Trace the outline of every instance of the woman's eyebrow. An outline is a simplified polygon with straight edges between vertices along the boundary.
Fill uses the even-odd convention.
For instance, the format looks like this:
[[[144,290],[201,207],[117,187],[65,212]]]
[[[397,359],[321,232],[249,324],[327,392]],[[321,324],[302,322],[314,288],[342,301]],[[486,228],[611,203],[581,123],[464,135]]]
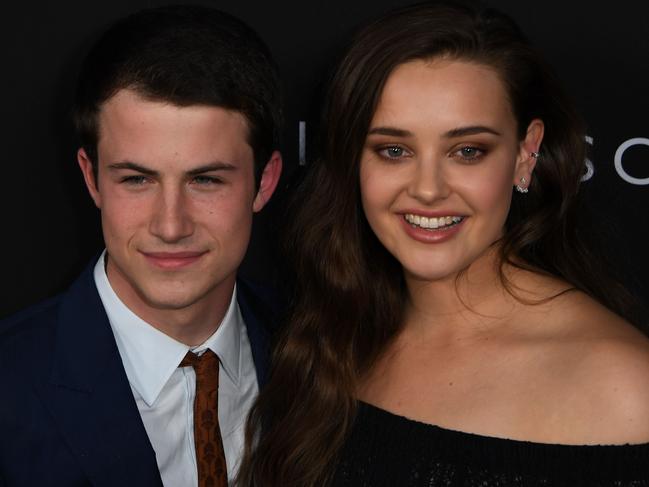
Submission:
[[[486,126],[478,125],[462,127],[455,128],[444,133],[444,137],[449,138],[480,134],[481,133],[489,133],[497,136],[501,136],[501,133],[494,129]],[[368,135],[382,135],[402,137],[413,136],[412,132],[407,130],[388,126],[380,126],[372,128],[368,131]]]
[[[486,126],[476,125],[474,126],[460,127],[452,129],[444,134],[444,137],[448,138],[461,137],[461,136],[474,135],[482,133],[489,133],[497,136],[501,136],[502,134],[494,129]]]
[[[407,130],[386,126],[381,126],[372,128],[368,131],[368,135],[385,135],[389,136],[406,137],[411,136],[414,134]]]

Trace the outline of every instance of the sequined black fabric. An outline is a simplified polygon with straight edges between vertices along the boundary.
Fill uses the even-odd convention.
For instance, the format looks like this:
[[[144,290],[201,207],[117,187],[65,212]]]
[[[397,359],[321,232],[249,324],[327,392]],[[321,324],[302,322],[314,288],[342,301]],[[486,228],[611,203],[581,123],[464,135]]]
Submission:
[[[495,438],[454,431],[410,420],[361,402],[351,435],[341,453],[332,485],[338,487],[510,487],[516,486],[605,487],[649,487],[649,444],[612,446],[575,446],[544,444]]]

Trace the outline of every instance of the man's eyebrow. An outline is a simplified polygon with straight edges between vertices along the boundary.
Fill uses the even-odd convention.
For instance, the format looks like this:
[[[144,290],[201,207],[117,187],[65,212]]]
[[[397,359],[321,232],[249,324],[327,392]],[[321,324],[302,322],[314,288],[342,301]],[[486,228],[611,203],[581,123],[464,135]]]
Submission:
[[[406,137],[411,136],[414,134],[407,130],[401,129],[394,127],[382,126],[372,128],[368,131],[368,135],[383,135],[401,137]]]
[[[158,175],[158,171],[153,170],[136,163],[127,161],[120,162],[109,164],[108,167],[109,169],[118,170],[126,169],[136,171],[146,175],[154,176]]]
[[[229,171],[236,170],[236,166],[230,163],[218,161],[194,168],[186,172],[187,175],[192,176],[213,171]],[[132,170],[150,176],[157,176],[159,172],[136,163],[128,161],[109,164],[108,169],[119,170]]]
[[[237,166],[227,162],[220,161],[216,161],[187,171],[187,174],[191,176],[213,171],[232,171],[237,169]]]
[[[443,137],[451,138],[484,133],[489,133],[497,136],[501,136],[502,134],[494,129],[486,126],[476,125],[475,126],[459,127],[451,130],[445,133]]]

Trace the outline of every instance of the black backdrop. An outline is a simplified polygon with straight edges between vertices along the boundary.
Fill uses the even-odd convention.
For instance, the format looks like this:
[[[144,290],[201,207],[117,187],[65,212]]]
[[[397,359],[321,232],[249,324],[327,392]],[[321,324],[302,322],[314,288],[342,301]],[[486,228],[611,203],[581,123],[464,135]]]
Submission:
[[[102,246],[98,214],[87,195],[75,161],[76,143],[68,115],[77,69],[90,44],[111,21],[141,8],[169,3],[162,1],[124,0],[93,2],[76,0],[65,2],[21,2],[3,6],[0,23],[2,124],[0,132],[2,188],[0,192],[1,268],[0,317],[63,290]],[[608,257],[619,270],[629,288],[646,304],[649,300],[649,217],[649,1],[621,0],[614,2],[489,0],[485,3],[511,14],[554,66],[589,123],[592,174],[583,184],[590,206],[595,210],[601,230],[590,237],[602,241]],[[272,281],[281,275],[272,249],[283,214],[283,202],[299,169],[298,122],[305,121],[308,159],[322,81],[337,54],[357,25],[389,7],[411,3],[407,0],[268,2],[224,0],[208,3],[240,17],[258,31],[272,49],[285,81],[287,125],[283,150],[286,167],[278,198],[257,218],[243,272],[254,279]]]

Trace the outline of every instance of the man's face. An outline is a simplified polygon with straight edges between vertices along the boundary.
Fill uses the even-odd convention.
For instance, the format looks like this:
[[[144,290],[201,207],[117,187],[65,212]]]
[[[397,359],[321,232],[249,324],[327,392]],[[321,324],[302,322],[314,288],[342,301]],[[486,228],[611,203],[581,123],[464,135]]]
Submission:
[[[90,193],[101,212],[103,232],[108,255],[107,273],[112,286],[123,301],[143,318],[153,310],[176,310],[205,306],[229,296],[249,239],[253,212],[259,211],[273,192],[281,169],[279,154],[275,152],[263,174],[259,191],[255,190],[253,152],[247,141],[248,128],[246,120],[240,113],[213,106],[177,106],[163,102],[147,100],[131,90],[121,90],[103,105],[99,114],[98,179],[94,180],[91,164],[83,150],[79,150],[79,161]]]

